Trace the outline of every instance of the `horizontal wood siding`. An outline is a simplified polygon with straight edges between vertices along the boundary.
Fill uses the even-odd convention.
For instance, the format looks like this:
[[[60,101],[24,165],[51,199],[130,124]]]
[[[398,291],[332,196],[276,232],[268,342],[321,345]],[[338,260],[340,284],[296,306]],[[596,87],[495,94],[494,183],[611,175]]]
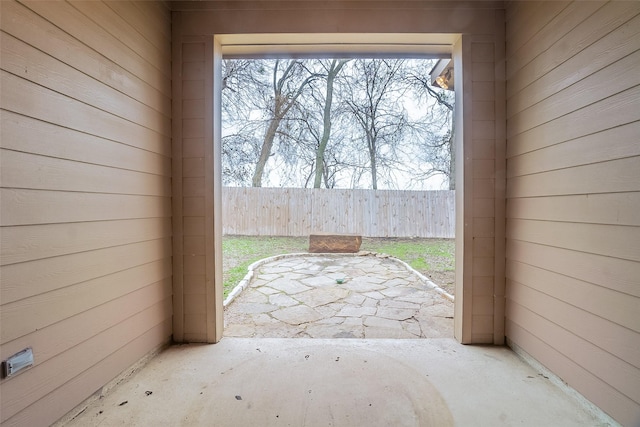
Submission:
[[[513,2],[507,4],[507,260],[506,269],[507,283],[506,332],[509,339],[538,360],[623,425],[636,425],[640,420],[640,214],[640,4],[636,2]]]
[[[169,341],[172,331],[171,83],[170,14],[166,5],[156,2],[25,2],[1,1],[0,6],[1,152],[0,229],[0,356],[2,360],[27,347],[34,348],[35,365],[23,373],[0,381],[0,424],[46,426],[57,420],[146,354]]]
[[[358,234],[369,237],[410,237],[455,238],[455,193],[451,191],[427,191],[353,190],[274,188],[251,188],[223,187],[223,233],[242,235],[307,236],[313,233],[324,232],[348,234]]]

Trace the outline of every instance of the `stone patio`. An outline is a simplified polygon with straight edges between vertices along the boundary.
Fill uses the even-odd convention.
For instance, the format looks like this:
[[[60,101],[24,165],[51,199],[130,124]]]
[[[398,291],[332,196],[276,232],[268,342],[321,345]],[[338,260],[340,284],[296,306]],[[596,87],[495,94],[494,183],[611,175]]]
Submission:
[[[274,259],[255,267],[253,278],[239,295],[225,307],[225,337],[303,338],[443,338],[453,337],[453,302],[425,278],[400,261],[387,257],[365,253],[357,255],[321,255],[301,254]]]

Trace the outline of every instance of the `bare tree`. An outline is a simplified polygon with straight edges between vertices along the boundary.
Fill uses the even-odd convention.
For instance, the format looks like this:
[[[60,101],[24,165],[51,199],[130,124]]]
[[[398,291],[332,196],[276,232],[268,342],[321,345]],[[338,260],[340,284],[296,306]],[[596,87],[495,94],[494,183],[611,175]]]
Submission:
[[[276,185],[281,186],[375,188],[405,188],[422,185],[428,178],[436,175],[453,176],[451,133],[453,100],[449,93],[427,86],[428,78],[424,75],[425,63],[409,60],[369,59],[345,60],[226,60],[223,72],[223,178],[226,185]]]
[[[269,109],[270,115],[258,159],[252,179],[252,186],[261,188],[264,169],[267,162],[272,153],[272,149],[275,137],[279,127],[282,121],[295,104],[306,86],[318,76],[315,74],[310,74],[301,61],[296,61],[292,60],[284,63],[281,71],[281,60],[276,60],[273,67],[272,84],[273,93],[271,105]],[[300,74],[307,74],[305,78],[299,80]]]
[[[401,102],[402,97],[407,90],[399,77],[403,68],[404,61],[396,59],[392,60],[382,59],[357,59],[354,63],[353,77],[350,85],[351,89],[347,103],[360,130],[367,150],[372,188],[377,190],[379,176],[381,172],[380,167],[390,167],[397,159],[395,153],[396,145],[401,138],[407,123],[407,114]]]

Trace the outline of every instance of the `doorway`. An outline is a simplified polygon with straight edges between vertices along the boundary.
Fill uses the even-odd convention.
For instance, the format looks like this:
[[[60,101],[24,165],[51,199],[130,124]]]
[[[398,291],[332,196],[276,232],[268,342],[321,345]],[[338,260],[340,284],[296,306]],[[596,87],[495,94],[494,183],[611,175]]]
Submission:
[[[286,53],[292,56],[308,54],[309,49],[330,54],[336,50],[383,50],[399,52],[404,55],[418,51],[425,54],[433,47],[440,55],[453,57],[456,86],[455,132],[458,157],[456,176],[456,296],[455,337],[463,343],[504,343],[504,122],[504,73],[496,64],[504,44],[492,36],[403,34],[332,34],[283,34],[255,35],[183,36],[176,48],[175,75],[182,75],[182,85],[178,84],[173,102],[180,114],[175,117],[174,141],[183,141],[174,145],[174,221],[174,253],[178,255],[174,262],[174,334],[176,340],[215,342],[222,337],[221,237],[220,116],[215,113],[220,104],[221,79],[212,77],[219,76],[223,54],[270,55]],[[189,164],[202,165],[202,173],[192,178],[191,170],[186,170],[187,160],[182,152],[190,149]],[[189,243],[180,237],[189,230]],[[191,141],[198,143],[191,151]]]
[[[267,40],[251,41],[251,36],[217,36],[215,40],[221,44],[214,44],[218,51],[217,59],[220,64],[222,57],[235,59],[241,64],[249,58],[310,58],[343,56],[347,55],[351,58],[394,58],[390,61],[398,61],[397,58],[443,58],[452,54],[452,46],[456,38],[456,35],[436,35],[431,41],[427,35],[405,35],[393,41],[395,35],[360,35],[348,37],[337,35],[321,35],[315,38],[314,43],[308,43],[309,35],[292,35],[291,39],[282,35],[271,35]],[[215,133],[215,147],[219,149],[222,144],[220,126]],[[429,63],[421,73],[429,80],[429,72],[433,65]],[[214,69],[218,80],[223,80],[222,71]],[[267,304],[260,305],[256,301],[248,304],[252,304],[261,309],[266,309]],[[447,70],[447,78],[453,80],[452,67]],[[224,82],[225,86],[230,83],[226,72]],[[216,179],[222,181],[221,173],[217,172]],[[220,117],[216,117],[214,123],[221,123]],[[376,38],[380,43],[370,41]],[[218,167],[217,171],[222,171],[223,167]],[[221,107],[213,110],[222,111]],[[269,316],[261,314],[261,318]],[[381,43],[386,38],[387,43]],[[319,38],[323,43],[317,43]],[[255,297],[265,297],[263,294]],[[308,41],[302,43],[300,39]],[[419,330],[417,336],[422,335]],[[295,38],[295,43],[291,42]],[[278,63],[276,59],[276,68]]]

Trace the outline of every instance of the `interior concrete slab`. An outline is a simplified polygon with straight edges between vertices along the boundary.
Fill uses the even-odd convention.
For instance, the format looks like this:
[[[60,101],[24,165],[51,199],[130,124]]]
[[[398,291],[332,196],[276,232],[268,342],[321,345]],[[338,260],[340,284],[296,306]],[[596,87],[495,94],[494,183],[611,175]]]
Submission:
[[[87,407],[66,425],[71,426],[259,426],[599,426],[608,424],[599,420],[586,408],[506,347],[461,345],[452,339],[399,340],[226,338],[216,345],[190,344],[171,346],[154,358],[144,367]]]

